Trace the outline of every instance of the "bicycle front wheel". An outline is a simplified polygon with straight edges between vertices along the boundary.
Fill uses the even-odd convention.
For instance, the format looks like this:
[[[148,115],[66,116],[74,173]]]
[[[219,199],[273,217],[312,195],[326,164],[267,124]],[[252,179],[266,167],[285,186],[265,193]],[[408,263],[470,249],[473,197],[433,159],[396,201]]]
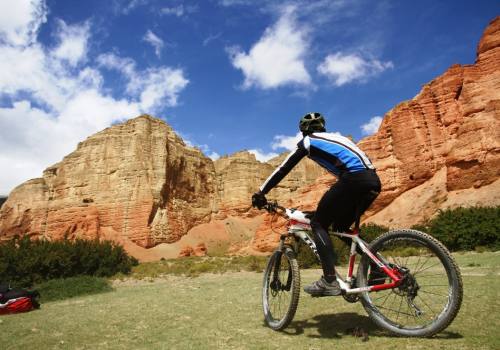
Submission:
[[[377,292],[363,293],[361,297],[362,304],[373,321],[381,327],[401,336],[418,337],[430,337],[445,329],[455,318],[460,308],[463,296],[463,286],[460,271],[454,259],[444,245],[430,235],[414,230],[395,230],[387,233],[374,240],[369,249],[403,277],[401,284],[397,287]],[[389,279],[364,254],[359,267],[357,279],[360,287],[370,285],[387,283]]]
[[[268,262],[264,275],[262,301],[265,320],[268,326],[274,330],[281,330],[287,327],[294,317],[298,304],[300,292],[300,276],[298,264],[294,252],[291,248],[287,247],[283,251],[277,250],[271,256]]]

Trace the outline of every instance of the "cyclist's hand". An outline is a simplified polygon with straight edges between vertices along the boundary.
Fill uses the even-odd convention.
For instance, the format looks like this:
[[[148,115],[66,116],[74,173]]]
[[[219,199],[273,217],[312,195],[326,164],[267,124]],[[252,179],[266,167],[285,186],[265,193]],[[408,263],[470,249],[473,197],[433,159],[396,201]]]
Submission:
[[[265,196],[261,191],[254,193],[252,197],[252,206],[261,209],[267,204],[267,200]]]

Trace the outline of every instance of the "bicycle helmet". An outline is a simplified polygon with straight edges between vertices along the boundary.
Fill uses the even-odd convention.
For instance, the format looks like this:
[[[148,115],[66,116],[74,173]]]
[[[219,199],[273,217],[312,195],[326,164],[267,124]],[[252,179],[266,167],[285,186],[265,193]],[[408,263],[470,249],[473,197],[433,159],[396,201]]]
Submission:
[[[299,123],[299,128],[301,132],[305,133],[320,132],[326,132],[325,125],[325,119],[321,114],[317,112],[307,114],[302,117]]]

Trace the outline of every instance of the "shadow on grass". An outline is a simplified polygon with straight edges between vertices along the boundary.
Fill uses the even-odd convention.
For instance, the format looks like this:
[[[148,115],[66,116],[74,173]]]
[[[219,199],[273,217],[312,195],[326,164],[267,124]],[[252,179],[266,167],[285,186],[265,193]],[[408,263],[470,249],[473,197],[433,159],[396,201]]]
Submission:
[[[310,320],[292,322],[283,332],[289,335],[299,335],[303,334],[305,329],[316,329],[320,335],[308,335],[312,338],[322,338],[339,339],[345,336],[351,336],[363,338],[364,341],[368,340],[369,336],[380,337],[398,337],[386,331],[381,329],[373,323],[371,319],[367,316],[354,313],[338,313],[334,314],[324,314],[316,316]],[[444,330],[433,338],[438,339],[455,339],[464,338],[461,334]]]

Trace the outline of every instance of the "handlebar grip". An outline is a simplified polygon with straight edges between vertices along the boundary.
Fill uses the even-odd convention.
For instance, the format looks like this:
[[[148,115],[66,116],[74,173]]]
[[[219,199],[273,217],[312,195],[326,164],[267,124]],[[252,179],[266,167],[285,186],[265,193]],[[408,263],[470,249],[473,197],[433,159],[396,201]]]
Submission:
[[[265,207],[265,209],[269,212],[276,212],[276,209],[281,209],[279,210],[285,211],[285,208],[277,204],[277,201],[273,201],[275,202],[268,202]]]

